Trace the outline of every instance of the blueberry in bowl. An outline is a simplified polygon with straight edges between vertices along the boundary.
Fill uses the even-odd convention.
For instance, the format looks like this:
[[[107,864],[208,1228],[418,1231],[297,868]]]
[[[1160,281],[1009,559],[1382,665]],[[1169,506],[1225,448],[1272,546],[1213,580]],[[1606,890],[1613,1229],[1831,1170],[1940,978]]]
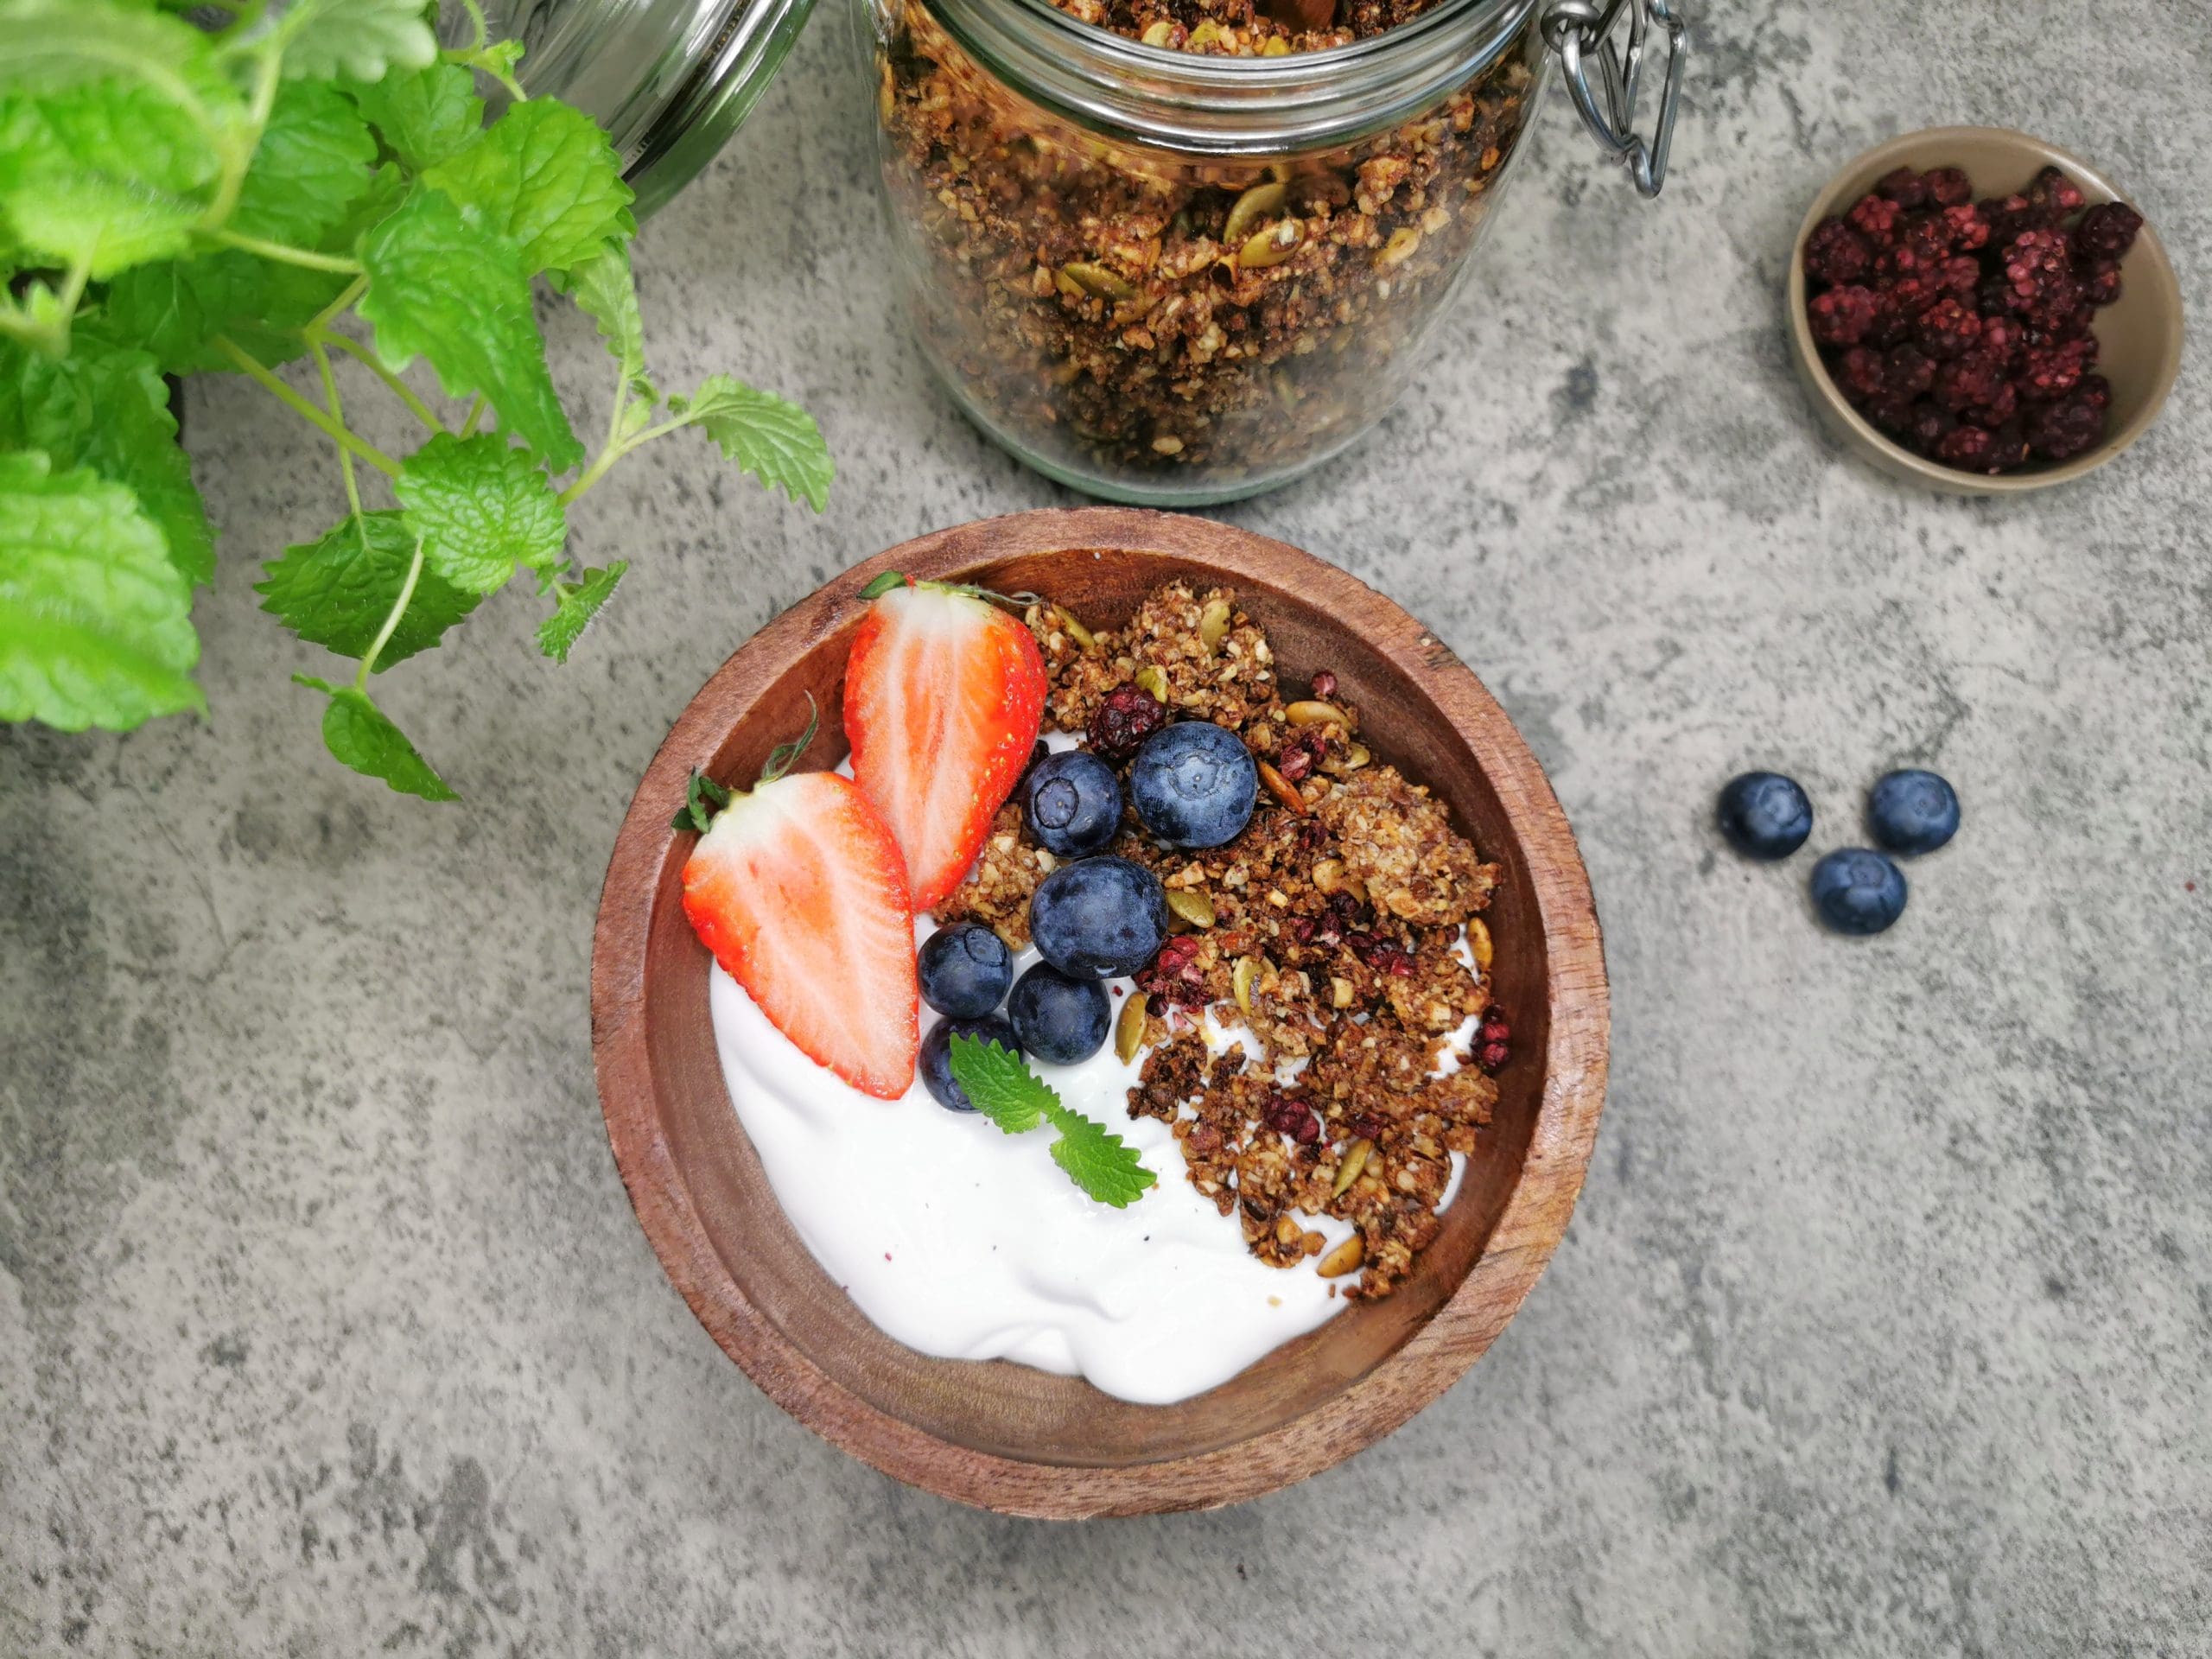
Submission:
[[[1176,848],[1199,849],[1224,845],[1243,830],[1253,813],[1258,786],[1257,766],[1241,737],[1208,721],[1185,721],[1165,727],[1140,745],[1131,767],[1129,783],[1131,802],[1146,829],[1165,843]]]
[[[1070,750],[1049,755],[1032,766],[1021,788],[1022,808],[1028,831],[1039,844],[1058,858],[1079,858],[1102,850],[1117,832],[1122,815],[1122,791],[1112,767],[1096,754],[1082,750]]]
[[[1955,791],[1943,777],[1924,769],[1898,769],[1884,775],[1869,793],[1866,823],[1872,838],[1884,849],[1897,854],[1919,855],[1932,852],[1950,842],[1960,826],[1960,807]]]
[[[1814,867],[1810,880],[1811,897],[1821,921],[1836,932],[1862,936],[1880,933],[1894,923],[1905,907],[1908,884],[1896,863],[1882,853],[1865,849],[1846,849],[1827,854]]]
[[[1722,834],[1738,852],[1762,860],[1779,860],[1795,852],[1809,836],[1813,818],[1812,805],[1802,787],[1792,779],[1776,772],[1757,770],[1736,776],[1721,791],[1717,817]]]
[[[1023,1047],[1030,1054],[1050,1064],[1071,1065],[1088,1058],[1103,1046],[1112,1018],[1105,984],[1098,979],[1071,977],[1042,963],[1028,969],[1015,984],[1008,1001],[1007,1016]]]
[[[1100,855],[1063,865],[1044,878],[1032,896],[1029,918],[1033,941],[1046,962],[1069,977],[1098,979],[1133,974],[1153,958],[1167,936],[1168,909],[1163,887],[1156,876],[1132,861],[1113,855]]]
[[[1013,954],[1003,940],[989,927],[973,922],[956,922],[938,930],[921,945],[917,961],[920,996],[931,1008],[952,1019],[976,1019],[995,1012],[1014,981]]]
[[[996,1044],[1019,1057],[1023,1051],[1015,1030],[1005,1019],[994,1015],[978,1019],[946,1018],[936,1023],[922,1039],[918,1058],[918,1072],[929,1093],[941,1105],[952,1111],[972,1112],[977,1109],[951,1072],[950,1045],[954,1035],[964,1035],[983,1042]]]

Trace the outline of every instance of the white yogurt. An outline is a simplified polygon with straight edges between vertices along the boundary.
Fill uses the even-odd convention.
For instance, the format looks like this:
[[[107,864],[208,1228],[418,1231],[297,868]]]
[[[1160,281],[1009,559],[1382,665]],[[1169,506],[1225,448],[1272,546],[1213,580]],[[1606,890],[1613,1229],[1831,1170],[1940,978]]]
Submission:
[[[1050,1159],[1050,1127],[1008,1136],[980,1114],[947,1111],[917,1082],[894,1103],[868,1096],[806,1057],[772,1025],[743,988],[717,966],[711,972],[710,1009],[729,1095],[787,1217],[817,1260],[874,1325],[898,1341],[931,1357],[1014,1360],[1052,1373],[1083,1376],[1105,1392],[1137,1403],[1173,1403],[1221,1384],[1283,1343],[1315,1328],[1344,1309],[1343,1281],[1322,1280],[1310,1262],[1271,1268],[1248,1253],[1239,1225],[1191,1185],[1179,1146],[1165,1122],[1127,1117],[1127,1096],[1142,1063],[1122,1064],[1109,1043],[1090,1059],[1069,1067],[1030,1062],[1066,1105],[1105,1124],[1137,1150],[1158,1184],[1121,1211],[1090,1200]],[[1332,1217],[1300,1217],[1333,1243],[1351,1229]],[[1204,1033],[1216,1052],[1242,1039],[1208,1019]],[[1109,982],[1116,1017],[1130,982]],[[1037,959],[1033,949],[1017,958],[1017,975]],[[1450,1202],[1464,1161],[1455,1154]],[[918,918],[918,942],[935,925]],[[924,1007],[923,1031],[938,1017]]]

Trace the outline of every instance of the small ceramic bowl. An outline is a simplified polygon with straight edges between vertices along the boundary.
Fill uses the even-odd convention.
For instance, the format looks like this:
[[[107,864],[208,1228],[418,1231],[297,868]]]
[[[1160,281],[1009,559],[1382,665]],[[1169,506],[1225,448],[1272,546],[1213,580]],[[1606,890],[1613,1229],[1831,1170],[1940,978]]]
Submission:
[[[1902,165],[1921,171],[1953,165],[1967,172],[1977,200],[2023,190],[2043,166],[2056,165],[2076,183],[2090,203],[2126,199],[2085,161],[2018,130],[1982,127],[1949,127],[1912,132],[1867,150],[1846,166],[1815,200],[1799,229],[1789,268],[1786,308],[1794,360],[1815,408],[1847,448],[1895,476],[1955,494],[2014,494],[2075,480],[2103,465],[2133,443],[2156,417],[2179,371],[2183,334],[2182,299],[2174,272],[2149,217],[2122,264],[2121,296],[2097,312],[2094,327],[2101,351],[2097,370],[2113,387],[2107,435],[2098,447],[2065,462],[2037,464],[2015,473],[1990,476],[1959,471],[1916,454],[1884,434],[1849,404],[1823,365],[1808,321],[1803,248],[1813,229],[1827,217],[1844,212],[1886,174]]]
[[[1211,1507],[1254,1497],[1325,1469],[1395,1428],[1458,1379],[1505,1326],[1564,1233],[1593,1147],[1605,1077],[1608,1004],[1602,951],[1586,875],[1558,802],[1521,736],[1471,672],[1405,612],[1349,575],[1289,546],[1206,520],[1122,508],[1029,512],[926,536],[856,566],[781,615],[735,653],[688,706],[648,768],[616,842],[598,914],[592,967],[594,1059],[613,1154],[645,1231],[669,1275],[716,1341],[773,1400],[823,1438],[887,1473],[957,1500],[1014,1515],[1066,1518]],[[709,1011],[709,963],[680,911],[680,870],[690,842],[670,828],[693,766],[721,778],[751,775],[817,698],[823,724],[802,766],[832,766],[841,759],[842,669],[866,584],[883,570],[1049,594],[1091,623],[1118,626],[1154,586],[1175,576],[1230,587],[1268,632],[1286,681],[1302,684],[1326,666],[1363,711],[1362,739],[1433,788],[1504,877],[1490,910],[1495,993],[1515,1031],[1497,1105],[1436,1237],[1394,1295],[1348,1310],[1207,1393],[1171,1406],[1140,1406],[1020,1364],[927,1358],[877,1331],[820,1268],[785,1217],[727,1095]]]

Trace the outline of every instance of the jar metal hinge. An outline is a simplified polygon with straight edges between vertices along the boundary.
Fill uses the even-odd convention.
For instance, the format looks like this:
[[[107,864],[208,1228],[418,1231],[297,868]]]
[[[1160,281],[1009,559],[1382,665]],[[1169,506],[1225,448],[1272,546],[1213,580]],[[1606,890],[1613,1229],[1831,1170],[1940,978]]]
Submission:
[[[1543,33],[1548,44],[1560,58],[1569,92],[1586,127],[1611,156],[1624,161],[1641,194],[1656,197],[1664,181],[1688,48],[1688,29],[1668,0],[1553,0],[1544,15]],[[1669,56],[1654,129],[1648,141],[1635,131],[1638,93],[1655,23],[1665,33]],[[1629,20],[1624,49],[1614,40],[1616,28],[1624,12]],[[1598,86],[1593,89],[1590,67],[1594,60]]]

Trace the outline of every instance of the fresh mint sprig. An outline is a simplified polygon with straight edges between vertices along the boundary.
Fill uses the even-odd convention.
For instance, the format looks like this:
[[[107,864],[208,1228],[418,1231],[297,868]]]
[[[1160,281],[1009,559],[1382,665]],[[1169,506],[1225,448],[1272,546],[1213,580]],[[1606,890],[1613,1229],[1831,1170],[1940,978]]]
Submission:
[[[1075,1185],[1094,1200],[1118,1209],[1135,1202],[1156,1183],[1156,1177],[1141,1161],[1136,1151],[1094,1120],[1065,1106],[1053,1090],[1035,1075],[1021,1058],[997,1044],[968,1035],[954,1034],[949,1046],[951,1074],[977,1109],[1007,1134],[1023,1134],[1047,1122],[1058,1133],[1050,1154]]]
[[[371,696],[372,677],[441,642],[486,597],[524,576],[552,609],[536,633],[543,654],[563,663],[613,592],[626,563],[580,569],[568,551],[567,509],[641,444],[693,426],[765,486],[822,511],[834,470],[816,423],[785,400],[716,373],[689,397],[664,396],[648,371],[630,257],[632,197],[604,132],[583,113],[519,86],[519,43],[491,40],[479,0],[459,0],[465,43],[441,48],[434,0],[225,0],[196,24],[174,0],[0,0],[0,720],[124,730],[162,714],[203,709],[191,595],[214,577],[214,543],[179,439],[162,375],[232,372],[250,378],[334,446],[347,501],[342,519],[268,563],[255,591],[284,626],[358,664],[348,683],[294,677],[325,696],[325,743],[344,765],[429,800],[454,793]],[[579,436],[550,373],[531,292],[539,278],[592,318],[614,365],[612,411],[594,449]],[[353,427],[341,396],[341,369],[396,397],[424,434],[411,453],[387,452]],[[419,359],[457,413],[404,378]],[[488,123],[480,76],[505,90],[508,105]]]

